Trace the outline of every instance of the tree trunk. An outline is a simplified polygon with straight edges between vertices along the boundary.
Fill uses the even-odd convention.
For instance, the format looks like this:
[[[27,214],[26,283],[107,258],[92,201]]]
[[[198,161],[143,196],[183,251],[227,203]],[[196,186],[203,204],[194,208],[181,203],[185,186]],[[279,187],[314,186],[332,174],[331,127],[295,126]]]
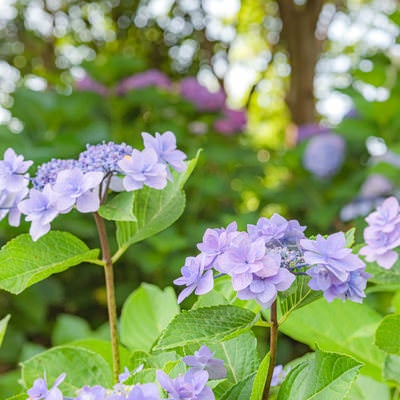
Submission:
[[[279,10],[283,26],[281,37],[281,41],[287,50],[291,69],[291,77],[289,90],[286,101],[292,117],[292,121],[297,125],[315,122],[316,113],[315,109],[314,86],[314,76],[316,64],[321,53],[323,40],[316,37],[316,29],[319,16],[323,6],[324,0],[309,0],[302,6],[296,5],[293,0],[278,0]]]

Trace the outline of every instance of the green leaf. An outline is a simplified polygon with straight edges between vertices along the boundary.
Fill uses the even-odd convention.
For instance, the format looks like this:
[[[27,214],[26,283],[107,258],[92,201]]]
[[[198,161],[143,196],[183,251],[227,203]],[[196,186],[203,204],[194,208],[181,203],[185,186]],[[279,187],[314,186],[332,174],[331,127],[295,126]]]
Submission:
[[[129,221],[136,222],[137,220],[136,216],[133,213],[133,204],[135,197],[135,191],[130,192],[123,192],[119,194],[110,200],[100,207],[99,211],[99,215],[108,220],[119,221]]]
[[[1,347],[4,337],[5,333],[7,328],[8,322],[11,316],[12,315],[8,314],[1,320],[0,321],[0,347]]]
[[[25,393],[20,393],[22,394],[18,394],[8,398],[5,400],[26,400],[27,396],[26,398],[27,394]]]
[[[214,357],[224,361],[224,365],[227,371],[227,379],[231,382],[238,383],[256,371],[260,362],[257,349],[257,341],[254,335],[250,332],[245,332],[245,333],[234,338],[217,344],[210,344],[208,345],[211,350],[216,352],[215,353]]]
[[[390,388],[386,385],[371,378],[360,374],[352,385],[349,393],[346,395],[345,400],[391,400],[390,392]]]
[[[221,398],[221,400],[247,400],[250,398],[255,374],[252,374],[252,375],[232,386]]]
[[[355,303],[350,301],[344,302],[336,300],[329,304],[325,299],[321,299],[294,311],[280,327],[280,331],[300,342],[308,344],[312,348],[318,347],[324,350],[347,354],[364,363],[363,372],[379,380],[381,376],[381,370],[384,354],[373,342],[375,331],[381,320],[381,316],[367,305]]]
[[[171,349],[184,346],[193,343],[197,343],[203,341],[222,341],[239,335],[252,327],[258,319],[258,315],[246,309],[228,305],[220,305],[222,306],[207,307],[185,311],[175,317],[162,334],[153,350],[162,350]]]
[[[386,380],[394,382],[398,385],[400,384],[400,356],[391,354],[388,354],[385,358],[383,369],[383,378]]]
[[[270,362],[270,353],[268,352],[261,362],[255,377],[251,394],[250,400],[258,400],[262,398],[262,396],[265,385],[267,375]]]
[[[147,187],[147,186],[136,192],[132,212],[137,218],[136,222],[127,222],[117,221],[117,241],[120,249],[125,249],[135,243],[143,240],[165,229],[174,223],[180,216],[183,212],[185,205],[185,195],[182,189],[185,183],[191,174],[197,162],[198,154],[196,158],[188,162],[186,171],[180,174],[173,173],[173,181],[169,183],[163,190],[158,190]]]
[[[18,294],[28,287],[42,280],[55,273],[59,273],[71,267],[86,261],[98,258],[98,249],[90,250],[81,240],[69,233],[63,232],[52,231],[34,243],[28,234],[23,234],[15,238],[6,244],[0,251],[0,288],[8,291],[14,294]]]
[[[375,336],[375,344],[381,349],[388,353],[400,355],[400,335],[396,334],[400,331],[400,314],[393,314],[385,317],[377,328]]]
[[[281,386],[278,396],[278,400],[306,400],[310,399],[329,400],[336,400],[345,397],[358,373],[362,364],[353,359],[341,354],[323,352],[317,349],[314,357],[310,360],[300,364],[290,371]]]
[[[351,248],[353,245],[355,241],[355,233],[356,229],[354,227],[352,228],[346,232],[345,233],[346,243],[346,247]]]
[[[278,306],[279,324],[283,323],[294,310],[304,306],[322,297],[322,292],[313,290],[308,286],[308,283],[311,278],[307,276],[297,276],[291,287],[287,291],[283,293],[278,296]]]
[[[64,372],[68,374],[60,387],[65,396],[72,396],[76,395],[76,391],[86,385],[92,386],[98,384],[107,387],[111,387],[112,383],[112,373],[108,363],[104,359],[104,358],[95,352],[83,348],[67,345],[55,347],[32,358],[22,363],[22,379],[23,385],[27,388],[31,387],[36,379],[43,376],[45,371],[48,384],[51,386],[58,376]]]
[[[178,307],[175,293],[170,286],[162,290],[156,286],[144,283],[128,297],[122,309],[120,324],[120,332],[121,342],[132,351],[137,350],[150,351],[154,343],[162,331],[171,321],[175,315],[179,313],[179,305]]]
[[[77,316],[65,314],[58,315],[58,317],[52,332],[52,342],[53,346],[61,345],[70,342],[74,340],[81,339],[90,336],[92,332],[89,323],[85,320]]]
[[[374,283],[387,285],[391,284],[398,285],[400,281],[400,257],[397,262],[388,270],[385,269],[379,266],[377,263],[373,262],[368,263],[367,266],[366,271],[372,275],[369,281]]]

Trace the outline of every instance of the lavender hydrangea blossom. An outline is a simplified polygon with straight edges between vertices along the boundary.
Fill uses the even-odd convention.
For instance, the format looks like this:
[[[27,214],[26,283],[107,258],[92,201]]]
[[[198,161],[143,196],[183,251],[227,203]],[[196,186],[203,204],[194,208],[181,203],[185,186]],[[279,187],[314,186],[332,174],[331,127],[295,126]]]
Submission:
[[[63,400],[64,398],[62,393],[58,387],[63,381],[67,375],[64,373],[57,378],[52,387],[48,389],[46,377],[36,379],[32,387],[27,392],[28,396],[29,396],[28,400]]]
[[[6,190],[0,191],[0,221],[8,215],[8,221],[10,226],[19,226],[20,222],[21,212],[18,207],[18,204],[29,194],[29,189],[26,187],[21,190],[17,192],[10,192]]]
[[[162,388],[166,390],[169,396],[168,399],[173,400],[214,400],[215,397],[210,387],[206,386],[209,376],[207,371],[195,371],[190,369],[183,375],[181,375],[174,379],[171,378],[160,369],[156,373],[157,378]]]
[[[342,231],[329,236],[325,239],[321,235],[317,235],[316,240],[304,239],[300,241],[301,246],[304,250],[304,262],[311,266],[306,273],[312,278],[308,284],[313,290],[322,290],[326,299],[331,302],[334,298],[348,299],[359,302],[364,296],[364,291],[369,274],[364,272],[365,265],[356,255],[352,254],[352,250],[346,247],[346,240]]]
[[[99,385],[92,386],[94,387],[84,386],[83,388],[79,390],[78,395],[75,400],[104,400],[106,397],[106,389]]]
[[[364,256],[368,262],[375,261],[382,267],[386,269],[390,269],[398,259],[398,254],[394,249],[400,245],[400,207],[396,197],[389,197],[377,209],[366,218],[368,226],[364,231],[364,239],[367,245],[360,249],[359,254]]]
[[[31,161],[24,161],[24,157],[16,154],[14,150],[8,147],[4,154],[4,159],[0,161],[0,191],[5,189],[9,192],[19,192],[27,187],[29,182],[29,174],[26,173],[29,168],[33,162]]]
[[[222,379],[226,377],[226,369],[223,360],[218,359],[214,358],[215,352],[211,352],[211,350],[206,346],[201,346],[199,350],[195,351],[194,355],[191,355],[183,357],[182,360],[184,363],[191,367],[191,369],[195,371],[206,370],[209,375],[209,379]]]

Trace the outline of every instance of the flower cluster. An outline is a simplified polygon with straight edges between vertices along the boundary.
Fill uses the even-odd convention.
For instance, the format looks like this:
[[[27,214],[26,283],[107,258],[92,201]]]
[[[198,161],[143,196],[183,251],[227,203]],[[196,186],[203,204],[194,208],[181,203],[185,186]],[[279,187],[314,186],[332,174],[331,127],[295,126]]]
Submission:
[[[172,132],[168,131],[154,137],[147,133],[143,133],[144,149],[140,151],[126,144],[104,143],[96,145],[88,145],[86,150],[82,152],[77,160],[72,159],[68,160],[53,159],[39,167],[35,176],[31,179],[27,171],[33,161],[26,161],[12,149],[7,149],[4,154],[4,159],[0,161],[0,220],[8,215],[10,225],[19,226],[21,213],[25,215],[25,219],[31,222],[30,233],[34,241],[50,231],[50,223],[60,214],[69,213],[74,207],[81,213],[97,212],[102,199],[109,189],[116,191],[131,191],[141,189],[144,185],[161,190],[167,185],[168,179],[172,180],[170,168],[182,173],[186,167],[186,155],[176,148],[176,138]],[[32,188],[28,189],[31,180]]]
[[[304,168],[315,175],[320,178],[327,178],[333,176],[341,167],[344,161],[345,149],[345,141],[341,136],[331,133],[325,133],[312,137],[309,141],[303,155],[303,162]]]
[[[212,400],[215,398],[211,389],[207,384],[209,380],[222,379],[226,377],[226,371],[222,360],[213,358],[214,355],[207,346],[202,346],[194,355],[183,357],[182,361],[190,367],[185,374],[172,378],[161,370],[156,371],[157,380],[162,389],[167,393],[168,399],[177,400]],[[131,373],[126,367],[124,373],[119,375],[119,382],[111,389],[107,389],[99,385],[91,386],[85,386],[78,391],[76,398],[65,397],[59,387],[67,375],[64,373],[59,376],[51,388],[48,388],[46,377],[36,379],[32,387],[27,392],[29,397],[28,400],[160,400],[165,398],[160,393],[159,386],[154,382],[132,385],[128,385],[124,383],[133,375],[141,371],[143,365]]]
[[[390,269],[398,259],[398,253],[393,250],[400,245],[400,207],[396,197],[389,197],[378,207],[376,211],[372,212],[366,219],[368,226],[364,231],[364,239],[367,245],[360,249],[359,254],[365,256],[368,262],[376,261],[382,267],[386,269]]]
[[[277,297],[278,293],[289,289],[298,274],[311,276],[309,285],[311,289],[323,291],[326,299],[330,301],[336,298],[361,302],[369,275],[365,271],[365,265],[346,245],[345,235],[341,232],[329,236],[325,239],[318,234],[316,241],[307,239],[304,234],[305,227],[295,220],[288,221],[277,213],[270,218],[260,218],[256,225],[248,225],[246,232],[238,232],[236,222],[231,223],[226,229],[207,229],[203,237],[203,241],[197,246],[201,253],[194,257],[188,257],[181,271],[182,276],[175,280],[174,284],[186,286],[177,298],[179,303],[193,292],[198,295],[211,291],[214,285],[214,270],[219,273],[215,276],[227,275],[231,277],[233,289],[237,292],[237,298],[245,300],[255,299],[264,309],[270,307]]]

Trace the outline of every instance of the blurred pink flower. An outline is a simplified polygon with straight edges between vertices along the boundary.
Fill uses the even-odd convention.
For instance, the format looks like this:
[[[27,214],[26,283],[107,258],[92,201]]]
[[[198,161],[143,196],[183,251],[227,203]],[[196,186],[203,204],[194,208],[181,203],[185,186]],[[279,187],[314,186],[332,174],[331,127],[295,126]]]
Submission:
[[[88,75],[84,75],[86,76],[81,79],[76,81],[75,86],[77,90],[84,91],[89,91],[97,93],[102,96],[107,96],[109,93],[109,89],[104,85],[95,80]]]
[[[162,72],[156,69],[151,69],[149,70],[132,75],[124,79],[118,84],[117,89],[117,94],[124,94],[129,91],[133,90],[140,89],[151,86],[167,89],[171,87],[171,82],[169,78]]]

